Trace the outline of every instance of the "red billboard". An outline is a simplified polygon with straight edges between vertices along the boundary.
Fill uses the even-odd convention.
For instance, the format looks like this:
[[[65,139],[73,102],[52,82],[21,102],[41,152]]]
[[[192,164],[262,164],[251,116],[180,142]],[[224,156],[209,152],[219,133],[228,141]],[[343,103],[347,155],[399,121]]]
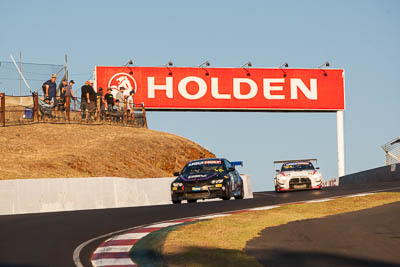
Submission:
[[[344,77],[344,70],[338,69],[285,69],[233,68],[171,67],[118,67],[96,66],[96,88],[102,87],[105,93],[107,88],[118,89],[123,86],[126,90],[136,90],[135,103],[144,103],[147,110],[186,110],[267,111],[329,111],[344,110],[345,106]]]

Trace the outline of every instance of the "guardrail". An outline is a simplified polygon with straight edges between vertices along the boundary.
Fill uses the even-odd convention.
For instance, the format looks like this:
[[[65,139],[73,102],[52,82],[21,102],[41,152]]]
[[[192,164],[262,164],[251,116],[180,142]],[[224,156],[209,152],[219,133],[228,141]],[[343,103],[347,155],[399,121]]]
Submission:
[[[92,209],[118,208],[125,207],[172,204],[170,191],[171,182],[177,177],[155,178],[145,178],[141,179],[129,178],[107,177],[92,177],[88,178],[52,178],[30,179],[0,180],[0,215],[5,215],[31,213],[65,211]],[[244,198],[253,198],[250,176],[241,174],[244,184]]]
[[[392,165],[384,166],[352,174],[346,175],[339,178],[339,185],[353,184],[372,183],[376,183],[380,182],[400,180],[400,164],[394,164]]]

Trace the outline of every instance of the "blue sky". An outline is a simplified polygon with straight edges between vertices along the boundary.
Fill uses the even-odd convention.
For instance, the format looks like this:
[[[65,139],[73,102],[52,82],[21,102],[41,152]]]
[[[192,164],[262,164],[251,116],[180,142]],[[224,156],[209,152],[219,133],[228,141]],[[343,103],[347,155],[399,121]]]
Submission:
[[[400,97],[400,77],[397,64],[400,60],[400,1],[123,1],[17,1],[4,1],[0,1],[0,60],[8,60],[11,53],[16,57],[22,51],[24,62],[64,64],[64,54],[68,54],[70,77],[78,82],[78,87],[88,78],[95,65],[123,65],[132,57],[136,66],[159,66],[172,59],[175,66],[195,66],[209,59],[212,67],[237,67],[250,60],[254,67],[277,67],[287,61],[292,68],[314,68],[329,60],[333,68],[344,68],[346,75],[345,147],[346,165],[346,174],[384,165],[384,153],[379,146],[400,135],[399,101]],[[254,191],[272,189],[274,171],[272,161],[291,158],[318,157],[321,170],[327,179],[337,176],[336,117],[335,113],[235,113],[151,112],[148,119],[150,128],[176,134],[190,139],[209,149],[217,155],[233,160],[244,160],[245,166],[240,172],[251,175]]]

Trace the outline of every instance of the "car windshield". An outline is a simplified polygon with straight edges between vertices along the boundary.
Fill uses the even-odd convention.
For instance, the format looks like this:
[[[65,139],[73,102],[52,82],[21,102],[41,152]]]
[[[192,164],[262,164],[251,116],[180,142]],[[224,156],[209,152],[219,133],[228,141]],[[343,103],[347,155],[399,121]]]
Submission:
[[[291,171],[308,170],[314,170],[314,167],[312,163],[310,162],[298,162],[294,163],[286,163],[282,165],[281,171]]]
[[[182,174],[189,175],[212,172],[218,171],[222,172],[223,170],[222,162],[219,160],[209,160],[207,161],[201,161],[191,162],[186,165],[182,171]]]

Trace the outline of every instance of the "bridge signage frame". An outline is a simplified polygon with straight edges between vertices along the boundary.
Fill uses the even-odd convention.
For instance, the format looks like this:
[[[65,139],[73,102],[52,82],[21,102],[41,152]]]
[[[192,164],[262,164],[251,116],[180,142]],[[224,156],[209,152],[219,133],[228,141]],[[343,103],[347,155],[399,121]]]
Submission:
[[[256,112],[337,112],[338,171],[338,176],[344,176],[345,172],[344,163],[344,140],[343,113],[345,109],[345,92],[344,69],[292,69],[270,68],[235,68],[171,67],[167,66],[159,67],[111,66],[96,66],[94,72],[96,89],[102,87],[105,94],[110,87],[115,92],[122,88],[128,91],[135,91],[135,103],[144,103],[146,110],[153,111],[233,111]]]

